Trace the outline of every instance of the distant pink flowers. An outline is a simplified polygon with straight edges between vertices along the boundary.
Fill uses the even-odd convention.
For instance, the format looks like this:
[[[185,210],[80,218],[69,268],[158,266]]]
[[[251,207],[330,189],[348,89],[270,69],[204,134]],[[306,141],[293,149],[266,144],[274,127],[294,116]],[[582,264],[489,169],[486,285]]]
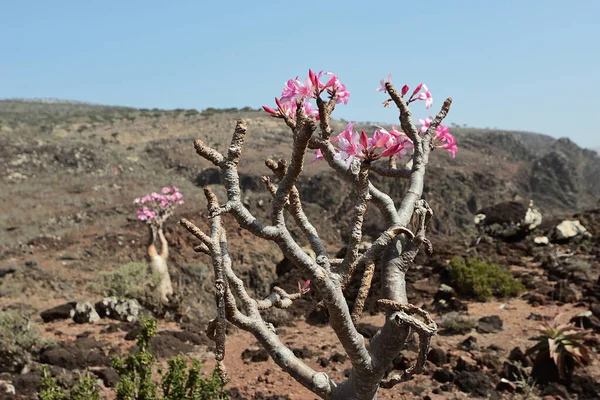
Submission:
[[[162,188],[161,193],[154,192],[134,199],[133,203],[142,205],[137,211],[137,218],[148,223],[155,223],[164,222],[172,213],[176,206],[184,204],[183,196],[177,186],[167,187]]]
[[[310,100],[319,98],[326,91],[330,98],[335,99],[336,104],[342,103],[347,104],[350,97],[350,93],[344,84],[340,82],[336,75],[330,72],[321,71],[316,73],[309,69],[309,76],[303,81],[299,80],[299,77],[286,81],[280,98],[275,98],[277,109],[267,106],[263,106],[263,109],[272,116],[278,118],[294,118],[297,111],[297,103],[300,103],[306,115],[315,117],[318,121],[319,117],[318,110],[314,108]],[[325,84],[320,78],[329,77]]]

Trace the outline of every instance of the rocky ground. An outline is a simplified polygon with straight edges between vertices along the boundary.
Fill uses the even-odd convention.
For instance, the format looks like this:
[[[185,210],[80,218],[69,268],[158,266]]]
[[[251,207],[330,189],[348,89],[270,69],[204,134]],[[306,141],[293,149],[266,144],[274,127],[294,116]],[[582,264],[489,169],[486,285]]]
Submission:
[[[260,158],[284,156],[290,140],[283,127],[253,111],[206,112],[117,109],[86,106],[55,109],[6,102],[0,105],[0,175],[5,189],[0,194],[5,211],[0,217],[0,305],[3,315],[23,315],[25,339],[0,339],[0,398],[35,398],[40,385],[39,365],[47,365],[65,386],[72,385],[79,371],[89,369],[102,383],[102,396],[113,399],[117,376],[110,366],[110,355],[133,352],[139,328],[137,317],[151,312],[159,318],[159,333],[151,343],[162,363],[178,353],[204,361],[207,375],[212,368],[213,345],[204,332],[207,320],[215,315],[209,259],[192,251],[195,241],[174,223],[183,216],[206,228],[201,186],[210,185],[223,197],[222,178],[194,154],[191,141],[199,135],[223,149],[237,116],[250,117],[251,135],[241,172],[246,205],[261,219],[268,215],[269,196],[262,188],[259,175],[266,173]],[[431,235],[435,251],[433,257],[420,256],[408,276],[409,300],[431,312],[441,329],[432,344],[425,373],[380,394],[382,399],[509,398],[600,398],[597,344],[589,342],[593,354],[591,364],[577,369],[571,380],[535,386],[529,378],[532,360],[523,355],[541,322],[556,317],[562,322],[573,321],[597,333],[600,328],[600,181],[594,178],[600,170],[598,156],[569,142],[532,134],[462,129],[456,130],[461,149],[455,162],[435,153],[425,196],[436,212]],[[147,297],[135,302],[109,298],[99,289],[99,277],[128,263],[143,261],[146,231],[135,218],[132,198],[168,184],[177,184],[187,200],[168,224],[166,234],[171,250],[169,262],[180,301],[170,309],[161,309]],[[226,362],[231,380],[227,386],[234,399],[311,399],[316,397],[281,372],[248,333],[229,329]],[[350,365],[327,325],[327,317],[314,309],[319,299],[312,292],[288,311],[269,312],[267,317],[277,328],[284,342],[304,361],[341,381]],[[319,164],[309,164],[298,186],[307,211],[332,253],[342,253],[351,194],[349,187]],[[297,281],[305,279],[282,258],[276,248],[238,229],[233,219],[225,218],[235,268],[257,296],[265,295],[274,283],[292,291]],[[454,256],[488,259],[508,269],[526,288],[515,298],[496,298],[483,302],[455,292],[447,267]],[[359,328],[368,341],[383,317],[376,305],[378,275]],[[395,360],[390,375],[406,368],[417,356],[414,342]],[[383,225],[377,212],[369,210],[365,226],[366,241],[375,237]],[[400,183],[379,181],[380,185],[397,197],[404,187]],[[462,321],[461,329],[449,329],[453,321]],[[356,287],[355,281],[349,290],[349,302]],[[291,230],[301,240],[298,229]]]

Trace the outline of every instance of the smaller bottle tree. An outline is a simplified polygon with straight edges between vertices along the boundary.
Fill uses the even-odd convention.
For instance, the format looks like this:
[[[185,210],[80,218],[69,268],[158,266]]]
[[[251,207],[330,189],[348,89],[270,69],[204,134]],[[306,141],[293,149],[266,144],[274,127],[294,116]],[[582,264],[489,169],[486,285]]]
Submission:
[[[149,237],[147,251],[150,269],[160,277],[160,281],[158,287],[158,295],[163,303],[169,303],[169,296],[173,294],[173,290],[170,276],[167,265],[168,251],[168,244],[165,237],[163,228],[164,224],[169,217],[173,215],[175,208],[179,205],[184,204],[183,195],[176,186],[162,188],[161,193],[153,192],[134,199],[133,203],[139,205],[137,212],[137,218],[146,223],[149,229]],[[156,243],[158,238],[160,242],[160,252],[158,249]]]

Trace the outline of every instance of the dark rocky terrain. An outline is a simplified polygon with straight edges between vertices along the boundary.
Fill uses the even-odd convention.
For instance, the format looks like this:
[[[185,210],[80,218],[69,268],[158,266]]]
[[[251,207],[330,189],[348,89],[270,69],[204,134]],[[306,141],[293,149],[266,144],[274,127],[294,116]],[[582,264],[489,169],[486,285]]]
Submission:
[[[67,103],[0,101],[0,200],[5,208],[0,215],[0,308],[20,312],[57,346],[40,346],[13,365],[0,366],[0,379],[11,383],[25,397],[35,393],[24,388],[39,386],[38,362],[66,370],[92,369],[107,387],[114,383],[114,372],[109,367],[108,356],[128,350],[135,335],[136,323],[114,321],[78,324],[69,320],[70,302],[103,298],[91,288],[102,272],[115,270],[125,263],[143,261],[147,230],[136,219],[132,198],[167,185],[178,185],[187,200],[166,226],[173,280],[183,300],[178,309],[163,312],[156,349],[173,349],[162,358],[184,352],[210,361],[211,343],[204,333],[205,322],[215,314],[208,257],[193,252],[194,240],[174,222],[184,216],[206,229],[205,202],[201,187],[209,184],[223,200],[222,176],[195,153],[192,140],[200,138],[221,150],[226,148],[237,118],[248,118],[249,132],[240,169],[245,201],[258,218],[268,218],[270,197],[260,179],[269,172],[263,158],[288,157],[291,138],[284,124],[255,110],[146,110]],[[436,313],[436,321],[449,312],[462,312],[475,320],[495,314],[504,321],[504,329],[485,327],[461,335],[439,336],[425,375],[396,387],[381,398],[445,398],[463,393],[486,397],[510,372],[506,365],[517,346],[524,351],[540,319],[561,313],[567,321],[579,313],[592,310],[585,327],[600,328],[600,156],[569,141],[532,133],[461,128],[452,128],[460,149],[455,160],[442,150],[432,155],[424,196],[436,213],[429,231],[436,252],[432,258],[421,255],[409,276],[409,300]],[[342,252],[351,206],[351,187],[319,162],[312,164],[309,158],[298,187],[306,211],[333,253]],[[510,269],[527,290],[516,299],[482,303],[463,296],[439,293],[440,284],[449,284],[446,267],[452,256],[480,256]],[[325,325],[326,317],[314,310],[318,300],[313,293],[291,310],[269,313],[269,318],[313,365],[331,369],[331,376],[343,377],[345,366]],[[235,268],[258,296],[267,294],[273,282],[291,290],[302,277],[283,260],[275,247],[239,229],[232,219],[225,217]],[[243,332],[230,337],[229,364],[247,371],[229,384],[237,398],[287,398],[266,396],[286,393],[293,399],[307,398],[307,392],[280,373],[272,362],[253,362],[253,353],[241,360],[242,351],[255,351],[253,341]],[[561,396],[561,389],[581,398],[597,398],[598,361],[593,362],[567,386],[538,389],[535,395]],[[559,239],[555,227],[564,219],[579,220],[590,234]],[[373,240],[384,226],[378,211],[370,208],[365,218],[365,241]],[[381,323],[376,305],[378,276],[374,277],[373,294],[368,304],[363,330],[372,332],[372,324]],[[399,200],[404,190],[404,181],[373,177],[373,182]],[[530,200],[543,217],[541,223],[529,230],[523,222]],[[324,349],[300,338],[304,330],[311,329],[328,345]],[[397,367],[413,359],[416,353],[408,348]],[[55,306],[63,306],[43,319],[40,313]],[[549,245],[536,245],[534,238],[548,237]],[[465,347],[470,337],[475,337],[477,349]],[[483,223],[473,223],[478,214],[487,215]],[[507,389],[501,396],[518,396]],[[302,242],[299,229],[291,231]],[[67,381],[73,377],[65,372],[61,378]],[[335,121],[337,131],[345,125]],[[440,307],[440,296],[448,297]],[[494,343],[502,349],[488,349]]]

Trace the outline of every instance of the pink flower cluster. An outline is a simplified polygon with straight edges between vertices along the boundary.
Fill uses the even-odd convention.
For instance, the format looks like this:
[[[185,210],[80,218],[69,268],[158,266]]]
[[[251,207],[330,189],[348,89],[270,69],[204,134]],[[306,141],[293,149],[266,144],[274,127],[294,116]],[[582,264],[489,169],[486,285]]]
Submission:
[[[137,218],[148,223],[157,222],[164,222],[172,213],[176,206],[184,204],[183,195],[176,186],[171,187],[166,187],[162,188],[161,193],[154,192],[134,199],[133,203],[142,205],[137,211]]]
[[[448,151],[452,154],[452,158],[455,158],[456,153],[458,149],[454,136],[450,134],[448,127],[440,125],[437,128],[435,132],[436,136],[433,143],[436,148],[440,148],[444,149]],[[431,116],[424,119],[419,119],[418,121],[421,125],[420,129],[420,133],[425,133],[433,120]]]
[[[394,126],[389,131],[378,125],[370,138],[363,130],[360,134],[353,130],[355,122],[350,122],[341,133],[331,140],[331,142],[337,142],[338,153],[336,153],[336,159],[345,159],[348,165],[356,158],[360,158],[369,161],[374,161],[382,157],[395,156],[400,158],[407,154],[409,150],[413,148],[413,143],[404,133],[400,131]],[[317,155],[313,161],[323,157],[319,150]]]
[[[432,106],[433,100],[431,93],[428,88],[424,83],[422,83],[416,87],[408,101],[409,104],[415,101],[420,100],[424,100],[426,108],[428,109]],[[375,90],[385,93],[387,92],[386,83],[391,82],[392,76],[393,75],[389,74],[387,79],[380,79],[380,87]],[[410,89],[408,85],[403,85],[401,92],[401,96],[403,97],[407,94]],[[389,104],[386,100],[385,105]]]
[[[335,99],[336,104],[342,103],[347,104],[350,98],[350,94],[345,85],[340,82],[336,75],[330,72],[321,71],[316,73],[309,69],[309,76],[303,81],[299,80],[299,76],[294,79],[289,79],[285,84],[280,98],[275,98],[277,109],[267,106],[263,106],[263,109],[272,116],[278,118],[294,118],[297,110],[297,103],[301,104],[306,115],[313,116],[318,120],[319,118],[318,110],[310,103],[310,99],[316,99],[320,97],[323,92],[327,92],[330,98]],[[321,82],[323,75],[330,76],[326,83]]]

